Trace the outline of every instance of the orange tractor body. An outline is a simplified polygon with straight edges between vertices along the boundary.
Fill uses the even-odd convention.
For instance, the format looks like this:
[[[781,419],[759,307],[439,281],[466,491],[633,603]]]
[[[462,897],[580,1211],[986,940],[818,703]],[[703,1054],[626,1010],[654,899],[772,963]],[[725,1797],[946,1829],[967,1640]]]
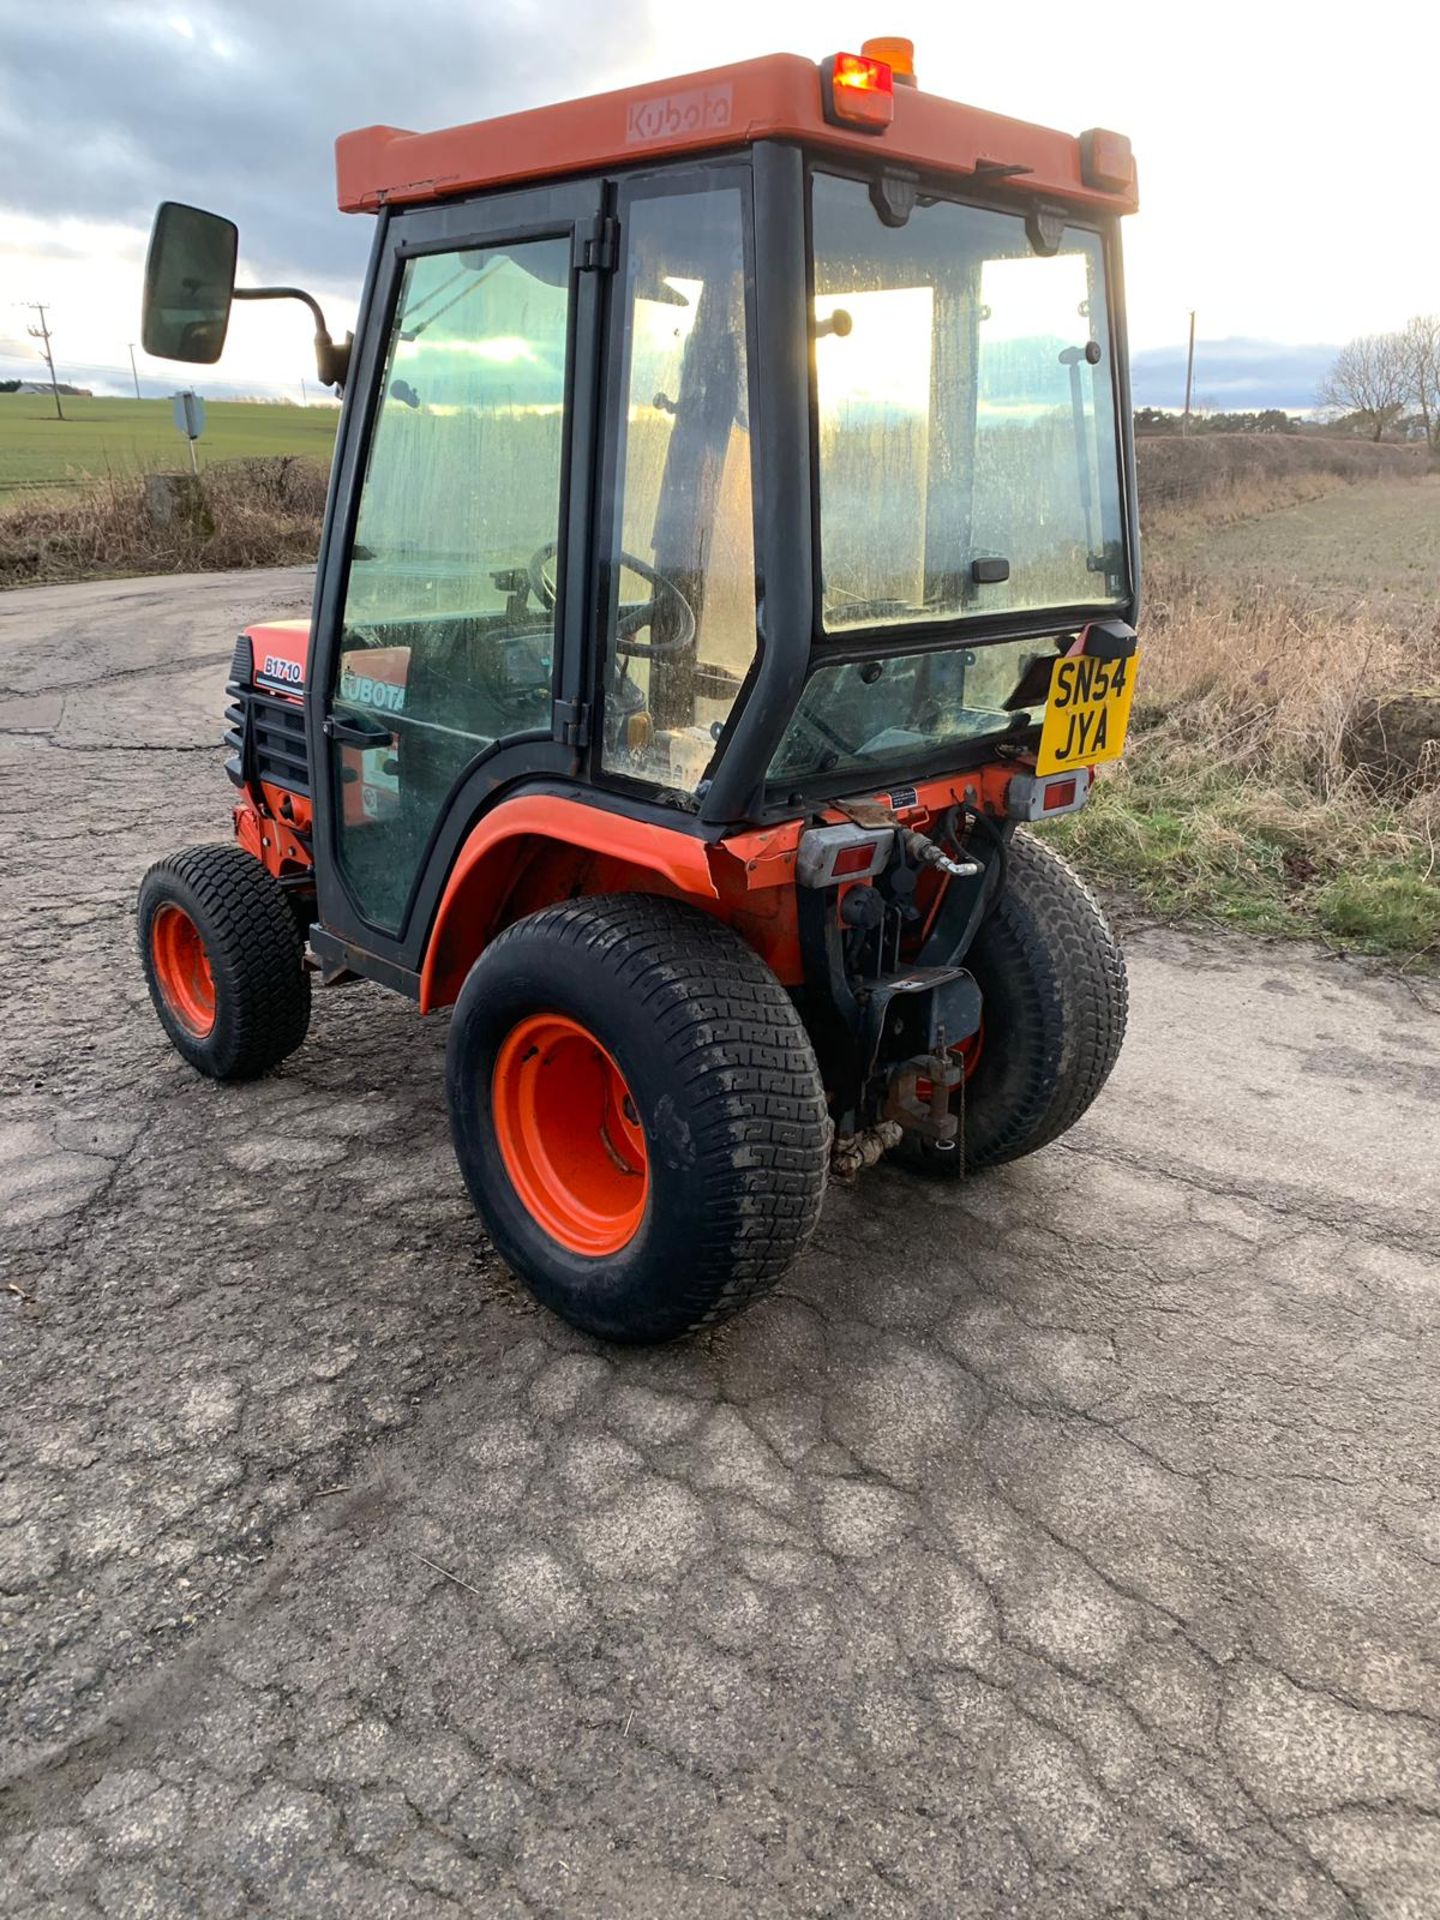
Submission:
[[[308,294],[234,285],[238,238],[225,219],[170,202],[159,212],[147,270],[146,348],[196,362],[219,357],[233,298],[300,297],[313,308],[320,373],[345,388],[312,620],[257,623],[237,641],[226,710],[235,843],[162,860],[141,889],[141,947],[161,1023],[192,1065],[223,1080],[268,1071],[304,1037],[312,986],[369,977],[451,1017],[449,1097],[459,1163],[494,1241],[540,1299],[613,1338],[663,1338],[730,1313],[776,1279],[813,1227],[825,1185],[889,1155],[922,1172],[963,1174],[1032,1152],[1073,1123],[1104,1083],[1124,1032],[1124,966],[1093,900],[1028,824],[1075,810],[1122,747],[1134,688],[1139,563],[1118,221],[1138,203],[1129,142],[1101,128],[1076,137],[979,111],[918,87],[907,43],[887,40],[819,64],[782,55],[435,132],[361,128],[336,143],[340,207],[376,217],[375,241],[355,338],[337,345]]]

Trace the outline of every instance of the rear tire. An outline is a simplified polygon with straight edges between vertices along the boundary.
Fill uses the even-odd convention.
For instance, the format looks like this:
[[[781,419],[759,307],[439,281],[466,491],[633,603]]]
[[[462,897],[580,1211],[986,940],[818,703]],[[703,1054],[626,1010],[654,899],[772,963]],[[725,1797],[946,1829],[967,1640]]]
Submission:
[[[619,1342],[665,1341],[735,1314],[776,1282],[809,1238],[819,1214],[827,1171],[830,1131],[824,1091],[811,1044],[788,994],[756,954],[729,928],[690,906],[642,894],[559,902],[508,928],[481,953],[458,999],[449,1037],[447,1073],[453,1140],[466,1185],[499,1253],[542,1303],[588,1332]]]
[[[1127,1019],[1128,988],[1123,954],[1092,892],[1062,857],[1030,834],[1018,833],[1010,843],[1007,884],[965,959],[982,992],[984,1026],[978,1059],[965,1087],[963,1155],[910,1135],[895,1151],[896,1159],[923,1170],[951,1176],[1009,1162],[1036,1151],[1074,1126],[1101,1091],[1121,1050]]]
[[[160,1021],[176,1050],[199,1072],[219,1081],[244,1081],[267,1072],[299,1047],[308,1031],[311,983],[303,967],[303,946],[288,894],[271,874],[246,850],[230,844],[191,848],[160,861],[147,872],[140,886],[137,917],[140,951],[149,990]]]

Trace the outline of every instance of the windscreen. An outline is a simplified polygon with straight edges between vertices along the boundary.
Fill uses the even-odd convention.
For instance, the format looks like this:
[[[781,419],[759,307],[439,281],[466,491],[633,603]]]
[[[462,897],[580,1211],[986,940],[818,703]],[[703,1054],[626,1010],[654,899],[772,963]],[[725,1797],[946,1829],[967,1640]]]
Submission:
[[[816,380],[823,620],[827,632],[1064,607],[1111,606],[1127,595],[1113,367],[1102,239],[1095,231],[1065,225],[1053,253],[1035,250],[1023,215],[919,196],[902,224],[886,224],[866,183],[817,172],[812,182]]]

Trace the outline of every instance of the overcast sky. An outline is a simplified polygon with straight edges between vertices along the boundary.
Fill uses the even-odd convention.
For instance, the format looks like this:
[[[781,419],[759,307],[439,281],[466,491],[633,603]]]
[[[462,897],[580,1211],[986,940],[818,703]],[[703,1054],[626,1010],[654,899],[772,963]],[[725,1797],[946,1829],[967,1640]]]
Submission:
[[[783,49],[818,58],[877,32],[913,35],[921,85],[999,111],[1075,131],[1097,123],[1130,132],[1139,155],[1143,210],[1126,228],[1137,400],[1165,402],[1191,305],[1200,312],[1199,392],[1221,405],[1306,403],[1330,344],[1440,306],[1440,251],[1435,240],[1440,9],[1433,0],[1376,0],[1342,9],[1326,0],[1214,0],[1186,9],[1157,0],[1031,0],[1023,10],[940,0],[823,5],[807,0],[726,0],[713,8],[646,0],[113,0],[0,0],[0,363],[22,369],[27,300],[48,300],[60,369],[124,368],[138,329],[139,277],[150,216],[159,198],[184,198],[229,214],[241,225],[242,278],[296,280],[321,294],[337,332],[350,319],[372,223],[335,212],[332,141],[338,131],[379,121],[423,129]],[[237,383],[298,382],[310,369],[309,326],[298,307],[238,308],[220,375]],[[141,360],[157,391],[174,386],[177,369]]]

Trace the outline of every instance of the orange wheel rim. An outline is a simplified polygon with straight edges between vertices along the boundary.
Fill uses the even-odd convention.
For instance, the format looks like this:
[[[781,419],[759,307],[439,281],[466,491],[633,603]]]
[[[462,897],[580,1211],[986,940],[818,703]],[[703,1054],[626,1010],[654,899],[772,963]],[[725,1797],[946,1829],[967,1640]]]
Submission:
[[[501,1157],[518,1197],[537,1224],[560,1245],[577,1254],[596,1257],[617,1253],[633,1239],[644,1217],[650,1186],[648,1154],[638,1112],[624,1076],[613,1057],[583,1025],[559,1013],[540,1013],[520,1020],[502,1045],[492,1075],[492,1107]]]
[[[166,903],[157,910],[150,924],[150,946],[153,971],[165,1003],[177,1023],[194,1038],[203,1039],[213,1030],[216,1017],[216,995],[214,979],[201,934],[190,916],[179,906]]]

